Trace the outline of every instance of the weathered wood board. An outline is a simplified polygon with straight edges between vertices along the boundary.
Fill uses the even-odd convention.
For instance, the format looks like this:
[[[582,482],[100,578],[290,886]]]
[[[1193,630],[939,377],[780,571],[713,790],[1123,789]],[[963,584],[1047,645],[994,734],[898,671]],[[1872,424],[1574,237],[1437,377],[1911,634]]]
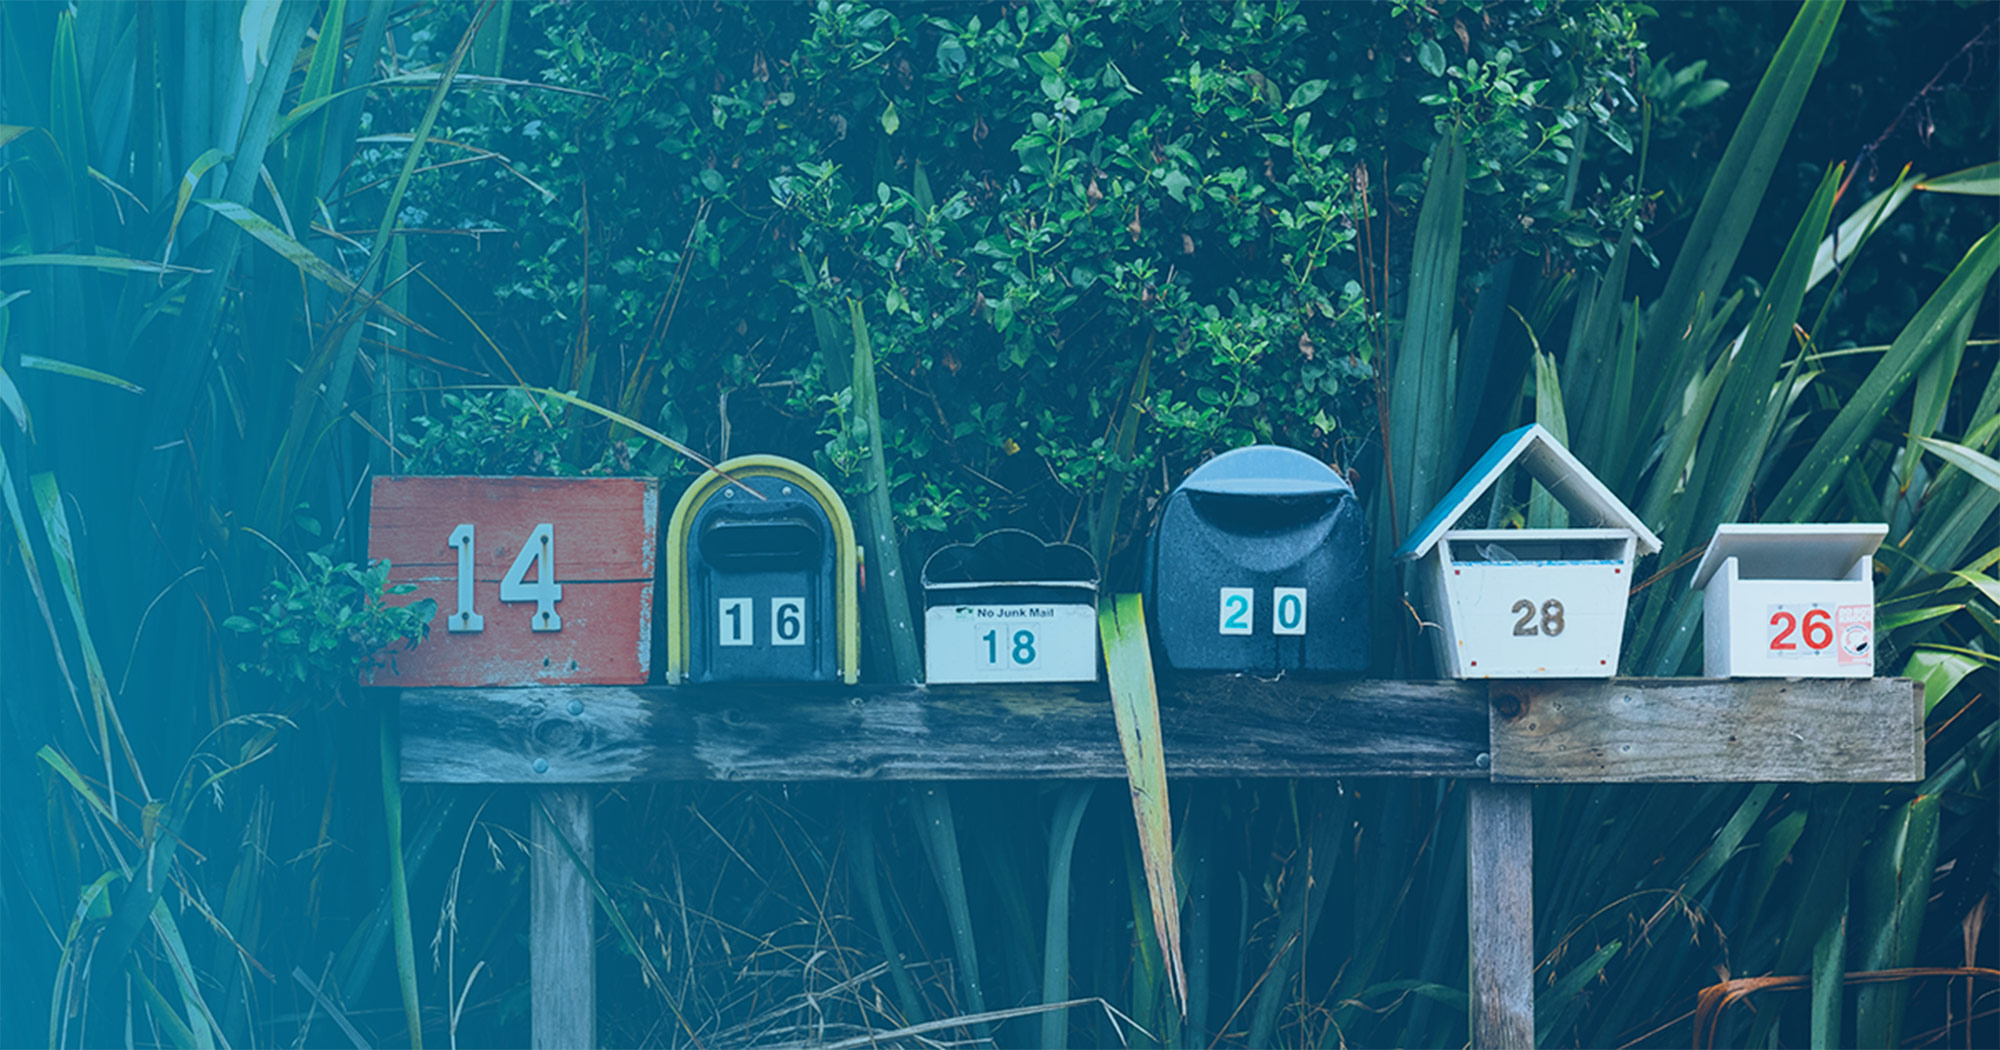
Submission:
[[[731,686],[404,691],[402,714],[405,781],[460,783],[612,783],[666,780],[1124,779],[1124,763],[1103,685],[908,686],[737,685]],[[1264,680],[1237,675],[1163,679],[1161,713],[1168,774],[1183,777],[1484,776],[1478,763],[1487,741],[1486,688],[1478,683]]]
[[[1519,682],[1275,681],[1224,675],[1162,678],[1161,720],[1170,777],[1445,776],[1482,779],[1504,781],[1914,781],[1922,778],[1920,695],[1910,680],[1729,681],[1640,679]],[[754,781],[1123,779],[1125,769],[1102,685],[855,687],[772,684],[700,687],[411,689],[402,694],[403,774],[407,781],[457,783],[604,783],[709,779]]]
[[[594,870],[594,790],[555,785],[530,793],[533,854],[530,883],[530,987],[531,1047],[547,1049],[596,1047],[594,902],[583,869]]]
[[[1924,762],[1922,687],[1910,679],[1614,679],[1493,682],[1491,774],[1495,781],[1548,782],[1904,782],[1922,779]]]
[[[369,556],[392,562],[391,581],[416,584],[416,592],[391,599],[398,603],[430,598],[439,605],[428,639],[376,674],[375,686],[495,686],[645,683],[650,675],[658,516],[658,482],[640,478],[392,477],[373,482]],[[559,630],[533,630],[540,605],[534,600],[502,601],[501,584],[540,525],[546,525],[559,599],[546,606]],[[453,545],[456,530],[472,525],[472,609],[459,609],[460,547]],[[471,611],[480,620],[478,631],[450,631],[447,620]],[[543,579],[544,565],[525,567],[524,586]]]
[[[1473,784],[1468,796],[1467,857],[1466,863],[1470,973],[1469,1020],[1473,1047],[1516,1048],[1535,1046],[1533,878],[1533,833],[1532,786],[1519,784]]]

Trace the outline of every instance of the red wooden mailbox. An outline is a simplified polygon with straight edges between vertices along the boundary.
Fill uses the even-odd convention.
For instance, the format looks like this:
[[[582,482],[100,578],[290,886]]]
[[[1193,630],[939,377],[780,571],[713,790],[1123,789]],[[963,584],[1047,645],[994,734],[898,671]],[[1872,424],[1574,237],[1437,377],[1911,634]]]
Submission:
[[[571,684],[645,684],[650,674],[658,509],[658,482],[640,478],[390,477],[373,482],[369,556],[391,561],[391,582],[416,584],[416,591],[397,600],[434,599],[438,606],[428,639],[376,674],[375,686],[469,687]]]

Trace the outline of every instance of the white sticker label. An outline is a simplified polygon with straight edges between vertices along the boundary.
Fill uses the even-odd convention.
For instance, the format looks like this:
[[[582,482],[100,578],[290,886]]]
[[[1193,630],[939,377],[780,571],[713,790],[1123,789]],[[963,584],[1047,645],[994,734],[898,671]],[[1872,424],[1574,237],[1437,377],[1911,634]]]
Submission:
[[[1873,605],[1868,604],[1838,605],[1835,619],[1839,650],[1837,660],[1840,665],[1873,666],[1872,648],[1874,629]]]
[[[739,598],[722,598],[719,602],[718,644],[722,646],[748,646],[753,644],[754,625],[753,620],[753,599],[745,597]]]
[[[1833,611],[1824,606],[1815,604],[1774,604],[1767,607],[1767,638],[1768,654],[1775,658],[1810,658],[1830,654],[1835,642],[1835,627]],[[1869,629],[1872,641],[1872,614]],[[1844,657],[1843,662],[1852,662]]]
[[[1251,635],[1254,630],[1254,589],[1225,587],[1219,589],[1219,633],[1225,635]],[[1301,622],[1303,622],[1303,608],[1301,608]]]
[[[1307,633],[1307,588],[1279,587],[1274,589],[1273,633],[1277,635],[1303,635]]]
[[[1097,631],[1095,612],[1088,604],[1027,605],[937,605],[926,611],[926,677],[930,683],[961,683],[991,681],[1090,681],[1096,679]]]
[[[801,597],[779,597],[772,600],[771,644],[779,646],[801,646],[805,644],[805,599]]]

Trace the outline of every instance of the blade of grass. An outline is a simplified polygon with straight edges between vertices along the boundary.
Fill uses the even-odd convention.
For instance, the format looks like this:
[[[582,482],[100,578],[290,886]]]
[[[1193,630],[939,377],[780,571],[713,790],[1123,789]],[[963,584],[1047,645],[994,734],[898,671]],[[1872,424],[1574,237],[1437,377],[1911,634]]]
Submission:
[[[1070,890],[1075,838],[1095,787],[1093,782],[1080,781],[1065,784],[1057,799],[1049,831],[1048,878],[1049,895],[1046,910],[1042,999],[1043,1004],[1054,1004],[1066,998],[1069,984]],[[1055,1010],[1042,1015],[1039,1045],[1050,1050],[1066,1050],[1068,1035],[1068,1016],[1065,1011]]]
[[[1156,934],[1168,971],[1170,988],[1183,1018],[1186,1014],[1187,986],[1180,941],[1179,903],[1174,871],[1173,840],[1156,690],[1141,595],[1119,594],[1100,604],[1099,622],[1110,694],[1125,764]]]
[[[960,973],[960,981],[973,1014],[986,1013],[984,992],[952,807],[946,784],[932,783],[913,786],[928,856],[945,903]],[[973,1028],[979,1039],[990,1039],[991,1033],[982,1021]]]
[[[1830,497],[1840,476],[1887,414],[1888,408],[1912,382],[1916,374],[1956,329],[1963,312],[1979,304],[1996,269],[2000,267],[2000,226],[1980,238],[1903,330],[1815,443],[1763,515],[1769,521],[1800,521],[1815,518]]]
[[[1821,934],[1814,948],[1812,960],[1810,1018],[1810,1046],[1815,1050],[1826,1050],[1843,1045],[1841,1038],[1850,903],[1845,888],[1837,910]]]
[[[928,1019],[902,958],[881,892],[874,826],[874,808],[865,805],[862,790],[845,792],[846,826],[853,837],[853,848],[848,860],[864,907],[867,911],[888,965],[905,1023],[920,1023]]]
[[[23,368],[36,370],[94,382],[124,390],[136,394],[144,394],[144,389],[138,385],[101,371],[67,362],[28,354],[21,354],[16,361]]]
[[[394,935],[396,966],[409,1046],[414,1050],[422,1050],[422,1018],[417,986],[413,934],[403,860],[402,793],[399,771],[399,750],[394,707],[385,705],[379,723],[381,787],[384,808],[391,915]]]
[[[1877,835],[1863,866],[1861,878],[1859,968],[1865,972],[1903,968],[1914,964],[1937,857],[1941,795],[1924,793],[1897,808]],[[1902,984],[1866,986],[1857,993],[1855,1046],[1902,1046],[1902,1024],[1910,989]]]
[[[889,631],[894,679],[905,684],[922,681],[924,664],[917,642],[894,519],[875,379],[875,367],[869,331],[859,300],[848,301],[854,351],[853,396],[852,412],[857,426],[864,428],[868,454],[862,465],[868,488],[863,500],[864,519],[868,532],[869,563],[880,576],[876,591],[881,597]]]
[[[1923,191],[1988,196],[2000,196],[2000,162],[1991,162],[1923,181],[1917,184],[1915,188]]]
[[[1814,1],[1803,6],[1771,61],[1710,180],[1661,295],[1655,303],[1641,344],[1658,381],[1644,411],[1635,418],[1641,433],[1651,433],[1666,414],[1696,364],[1697,347],[1686,337],[1691,327],[1700,327],[1702,304],[1716,302],[1739,253],[1840,16],[1843,3]]]

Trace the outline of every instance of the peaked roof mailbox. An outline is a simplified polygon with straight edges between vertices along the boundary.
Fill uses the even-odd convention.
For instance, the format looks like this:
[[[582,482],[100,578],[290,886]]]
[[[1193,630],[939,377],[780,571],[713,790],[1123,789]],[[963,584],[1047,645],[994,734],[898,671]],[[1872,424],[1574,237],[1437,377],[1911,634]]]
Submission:
[[[1608,677],[1616,673],[1635,554],[1658,553],[1661,541],[1544,427],[1533,423],[1502,436],[1415,529],[1395,555],[1399,560],[1416,561],[1417,585],[1436,624],[1425,624],[1441,669],[1454,678]],[[1585,527],[1554,529],[1461,529],[1454,527],[1510,466],[1520,464]]]
[[[837,494],[820,475],[800,463],[774,456],[756,455],[730,459],[700,476],[681,498],[671,519],[667,542],[667,673],[671,684],[737,681],[856,681],[858,676],[858,549],[851,520]]]
[[[1885,524],[1723,524],[1716,529],[1692,582],[1691,588],[1704,591],[1704,673],[1711,677],[1872,677],[1874,669],[1874,597],[1870,560],[1888,532]]]
[[[928,683],[1096,681],[1097,669],[1096,564],[1086,549],[1067,543],[1046,543],[1025,531],[1008,529],[991,532],[972,544],[952,544],[939,549],[924,564],[921,580],[924,589],[926,677]]]
[[[1367,528],[1350,485],[1327,465],[1301,451],[1275,446],[1248,446],[1219,455],[1196,469],[1171,493],[1148,547],[1143,583],[1144,602],[1157,646],[1169,665],[1182,670],[1233,671],[1273,674],[1283,671],[1361,672],[1368,658]]]

